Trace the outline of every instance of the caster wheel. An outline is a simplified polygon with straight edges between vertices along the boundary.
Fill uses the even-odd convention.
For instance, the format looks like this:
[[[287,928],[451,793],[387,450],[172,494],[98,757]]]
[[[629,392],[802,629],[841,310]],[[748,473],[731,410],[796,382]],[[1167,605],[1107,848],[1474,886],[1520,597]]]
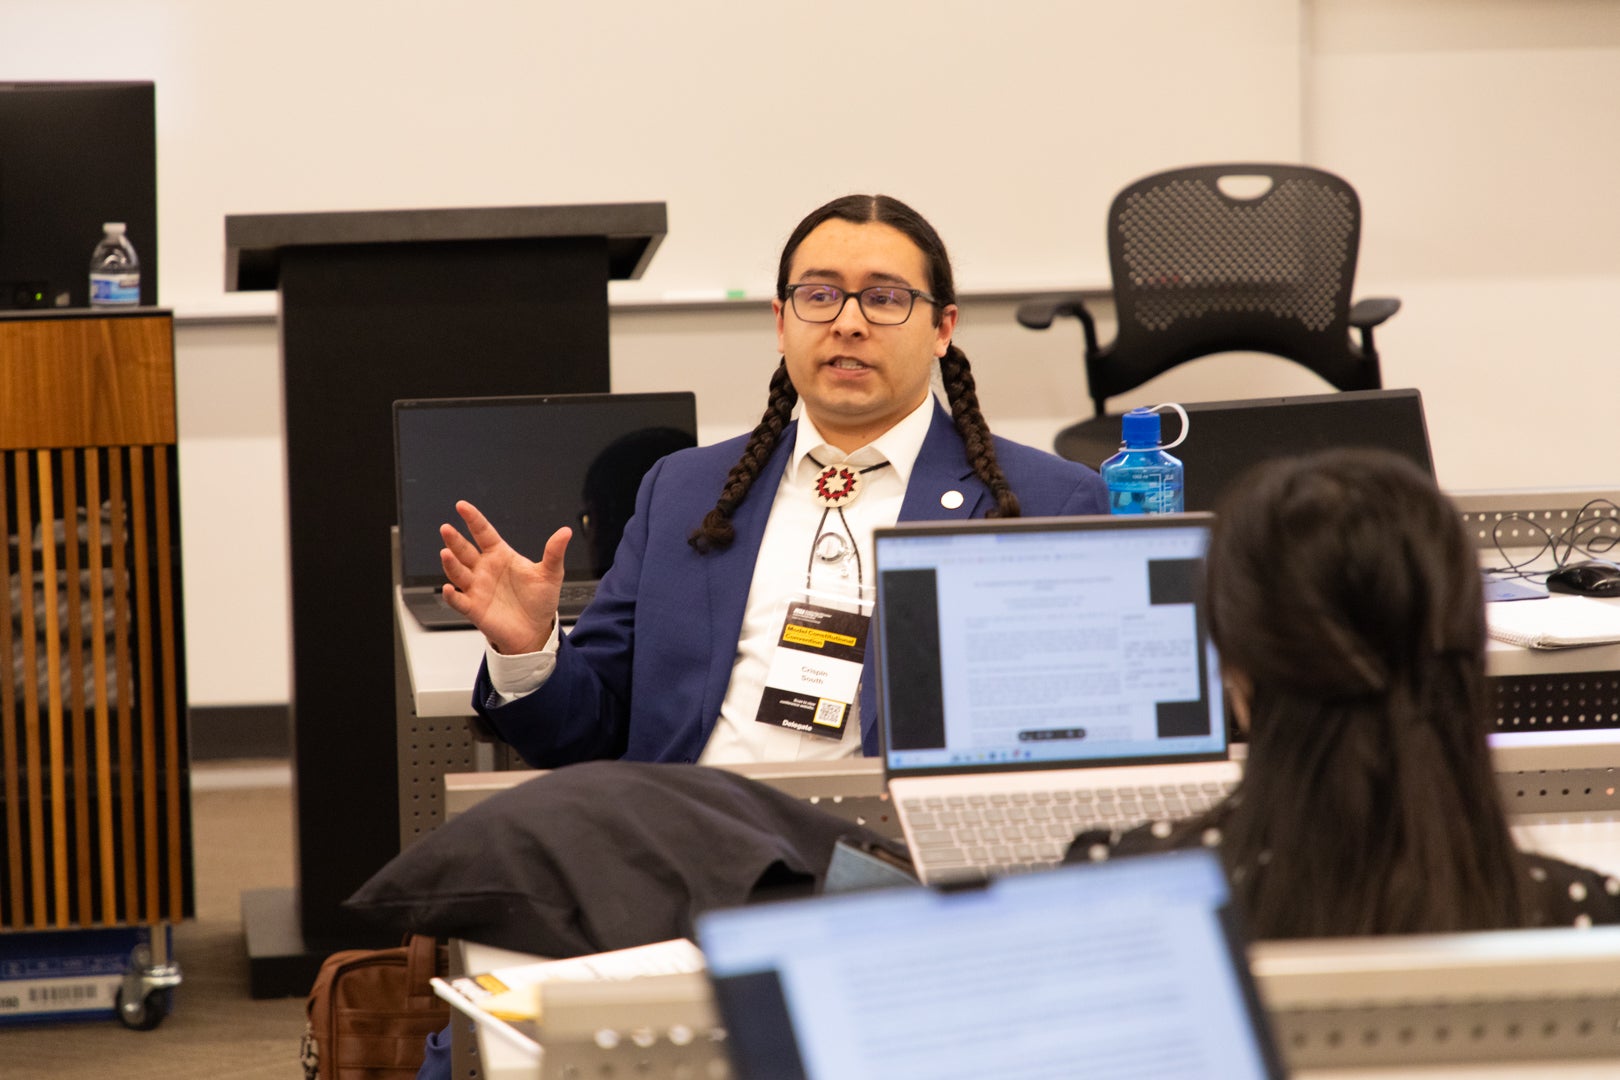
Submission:
[[[126,1028],[139,1031],[152,1030],[160,1024],[166,1014],[167,1009],[166,990],[154,989],[146,993],[144,997],[133,1001],[127,999],[125,987],[120,986],[116,994],[117,1015],[119,1020]]]

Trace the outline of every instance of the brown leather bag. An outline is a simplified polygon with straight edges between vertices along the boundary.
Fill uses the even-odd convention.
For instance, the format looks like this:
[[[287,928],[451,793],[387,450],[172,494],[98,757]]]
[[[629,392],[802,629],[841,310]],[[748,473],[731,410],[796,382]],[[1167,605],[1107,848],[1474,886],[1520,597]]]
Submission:
[[[325,959],[307,1002],[308,1021],[301,1054],[306,1080],[413,1080],[423,1061],[426,1036],[444,1028],[449,1020],[449,1006],[434,994],[428,980],[444,971],[443,953],[434,937],[412,934],[398,947],[376,950],[343,950]]]

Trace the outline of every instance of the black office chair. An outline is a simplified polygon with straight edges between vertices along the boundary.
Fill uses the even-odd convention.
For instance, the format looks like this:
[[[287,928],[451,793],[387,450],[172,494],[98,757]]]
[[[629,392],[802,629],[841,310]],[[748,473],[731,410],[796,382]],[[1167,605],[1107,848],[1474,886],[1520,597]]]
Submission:
[[[1026,327],[1045,330],[1059,314],[1077,316],[1084,331],[1086,372],[1096,414],[1059,432],[1054,449],[1063,457],[1096,466],[1120,448],[1120,419],[1106,413],[1105,402],[1182,363],[1218,352],[1261,352],[1299,362],[1339,390],[1381,389],[1381,373],[1371,331],[1400,309],[1399,299],[1383,298],[1350,302],[1360,236],[1360,205],[1353,187],[1335,175],[1303,165],[1231,164],[1180,168],[1143,177],[1114,198],[1108,217],[1108,244],[1118,329],[1111,344],[1099,346],[1094,318],[1079,295],[1045,296],[1020,304],[1016,318]],[[1227,193],[1221,182],[1255,186],[1263,179],[1266,190],[1251,197]]]

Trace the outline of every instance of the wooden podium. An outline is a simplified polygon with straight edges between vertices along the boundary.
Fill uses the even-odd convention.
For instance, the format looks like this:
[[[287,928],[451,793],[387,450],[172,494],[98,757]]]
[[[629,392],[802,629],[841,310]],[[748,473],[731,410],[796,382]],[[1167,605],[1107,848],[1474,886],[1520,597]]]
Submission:
[[[244,893],[243,912],[255,997],[307,994],[321,960],[334,949],[398,943],[342,909],[340,903],[399,850],[398,794],[390,530],[396,519],[391,418],[394,399],[609,391],[607,280],[640,276],[666,231],[663,203],[229,216],[225,222],[227,290],[279,290],[291,590],[292,702],[299,882],[297,889]]]
[[[172,316],[159,308],[134,308],[121,312],[73,308],[0,315],[0,531],[7,588],[0,596],[0,790],[0,930],[23,931],[159,925],[194,914],[179,546],[179,513]]]

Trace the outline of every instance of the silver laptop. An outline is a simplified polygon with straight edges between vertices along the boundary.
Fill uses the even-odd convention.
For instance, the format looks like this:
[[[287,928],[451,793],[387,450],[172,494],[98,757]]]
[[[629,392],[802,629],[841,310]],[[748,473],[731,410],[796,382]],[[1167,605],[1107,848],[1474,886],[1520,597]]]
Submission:
[[[737,1080],[980,1080],[984,1078],[1152,1077],[1156,1080],[1256,1080],[1287,1075],[1249,970],[1242,929],[1231,908],[1225,877],[1214,852],[1195,849],[1091,865],[1068,866],[966,889],[896,888],[710,911],[697,916],[696,927]]]
[[[874,533],[878,594],[874,636],[886,782],[920,878],[929,883],[1007,873],[1057,862],[1077,832],[1096,827],[1123,829],[1151,820],[1187,817],[1215,803],[1238,782],[1241,766],[1229,758],[1229,734],[1217,659],[1209,640],[1198,586],[1214,516],[1191,514],[988,520],[900,525]]]
[[[538,560],[549,537],[559,526],[572,526],[574,534],[567,551],[560,618],[570,620],[588,604],[613,557],[645,472],[663,455],[696,444],[695,394],[688,392],[628,394],[588,394],[399,400],[393,406],[402,600],[421,625],[429,629],[461,628],[471,625],[443,601],[439,525],[450,522],[467,535],[454,503],[463,498],[478,507],[516,551]]]

